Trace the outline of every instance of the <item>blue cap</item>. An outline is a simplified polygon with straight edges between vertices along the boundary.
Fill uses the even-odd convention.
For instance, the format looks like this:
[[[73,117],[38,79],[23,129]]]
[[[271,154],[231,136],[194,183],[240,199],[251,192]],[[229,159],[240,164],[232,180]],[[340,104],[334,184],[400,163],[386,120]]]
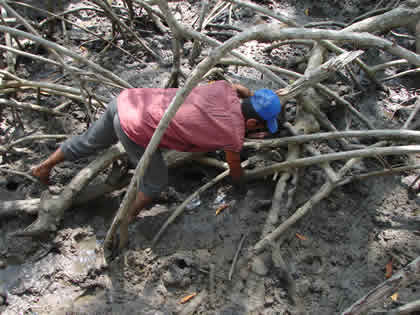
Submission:
[[[280,101],[278,97],[272,90],[266,89],[260,89],[255,92],[253,96],[251,96],[250,100],[253,107],[260,117],[264,119],[267,123],[267,126],[271,133],[275,133],[278,129],[277,119],[277,115],[281,112],[281,105]]]

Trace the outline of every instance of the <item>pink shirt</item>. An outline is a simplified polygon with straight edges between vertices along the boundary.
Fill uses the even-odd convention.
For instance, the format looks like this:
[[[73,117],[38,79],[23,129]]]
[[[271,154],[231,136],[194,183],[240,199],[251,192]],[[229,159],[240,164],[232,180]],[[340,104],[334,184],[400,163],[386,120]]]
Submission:
[[[170,123],[161,140],[160,147],[187,152],[205,152],[220,149],[238,152],[242,149],[245,131],[245,124],[241,109],[241,104],[236,92],[227,81],[218,81],[213,83],[195,87],[185,100]],[[165,111],[177,92],[175,88],[166,89],[156,88],[135,88],[133,89],[125,89],[118,97],[118,112],[122,128],[130,139],[141,146],[146,147]]]

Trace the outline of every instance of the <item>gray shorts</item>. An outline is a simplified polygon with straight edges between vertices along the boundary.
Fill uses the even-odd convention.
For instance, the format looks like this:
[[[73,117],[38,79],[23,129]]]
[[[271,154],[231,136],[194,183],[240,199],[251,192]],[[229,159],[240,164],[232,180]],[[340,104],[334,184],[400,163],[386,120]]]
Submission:
[[[116,97],[108,105],[107,109],[101,117],[91,125],[85,133],[74,136],[63,143],[60,147],[66,159],[72,161],[98,153],[98,151],[106,149],[120,141],[127,153],[130,161],[133,165],[137,165],[145,150],[145,148],[135,143],[126,135],[121,127],[118,114]],[[147,196],[154,198],[164,189],[168,181],[168,170],[161,152],[158,148],[151,158],[149,166],[140,184],[140,190]]]

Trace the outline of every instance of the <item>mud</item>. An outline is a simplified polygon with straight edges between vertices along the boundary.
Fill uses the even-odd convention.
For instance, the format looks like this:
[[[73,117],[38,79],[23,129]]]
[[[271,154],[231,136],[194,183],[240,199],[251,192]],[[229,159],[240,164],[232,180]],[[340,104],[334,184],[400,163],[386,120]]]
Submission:
[[[180,300],[192,293],[208,292],[194,314],[297,314],[299,310],[292,299],[285,275],[275,266],[265,263],[248,265],[242,256],[259,240],[276,183],[270,178],[250,183],[246,194],[238,194],[228,182],[222,182],[202,194],[175,223],[171,225],[156,246],[151,247],[151,240],[174,209],[192,192],[218,174],[217,170],[194,165],[188,165],[170,171],[170,186],[155,205],[143,211],[129,229],[129,248],[113,260],[105,259],[102,244],[107,231],[123,197],[124,190],[115,192],[67,212],[57,233],[40,239],[10,237],[11,233],[26,227],[35,218],[27,216],[8,218],[0,221],[0,314],[181,314],[194,302],[181,304]],[[280,251],[290,269],[295,284],[296,296],[302,301],[307,314],[337,314],[385,279],[386,266],[392,259],[394,271],[400,269],[420,254],[419,210],[416,196],[409,194],[402,178],[411,174],[399,176],[378,178],[350,184],[335,190],[328,199],[322,201],[284,236]],[[128,43],[124,43],[127,49],[146,61],[142,64],[112,48],[102,56],[96,55],[104,46],[96,42],[86,44],[92,60],[111,69],[137,87],[161,87],[169,77],[170,69],[159,67]],[[326,20],[332,17],[337,21],[347,22],[374,7],[373,1],[258,1],[303,23]],[[405,117],[391,117],[388,110],[419,92],[414,82],[405,79],[388,82],[392,97],[365,85],[367,93],[352,100],[364,114],[374,121],[378,128],[393,128]],[[21,116],[27,130],[8,129],[8,136],[37,129],[46,133],[77,133],[87,128],[86,118],[81,105],[71,104],[69,117],[64,120],[27,112]],[[37,198],[44,187],[16,175],[1,176],[1,200]],[[43,159],[58,146],[54,141],[30,144],[31,154],[4,156],[2,162],[14,163],[16,169],[27,170]],[[279,65],[286,65],[291,57],[305,54],[308,49],[285,46],[268,55],[261,52],[265,45],[252,42],[241,48],[242,52]],[[294,204],[296,209],[315,193],[326,180],[317,167],[303,169]],[[86,164],[87,160],[76,163],[64,163],[53,172],[51,190],[57,193]],[[277,88],[265,82],[256,70],[229,67],[226,72],[236,80],[253,88],[266,87]],[[400,291],[396,302],[388,298],[378,308],[390,308],[419,299],[420,286],[418,282]],[[199,1],[174,3],[179,9],[178,18],[192,24],[199,11]],[[76,22],[84,23],[97,31],[110,28],[105,19],[95,15],[88,17],[83,14],[70,17]],[[48,78],[52,72],[33,61],[20,70],[30,79]],[[171,55],[169,37],[144,31],[143,35],[167,56]],[[256,17],[248,9],[237,9],[238,25],[251,25]],[[231,281],[228,276],[237,247],[243,235],[246,239]],[[118,94],[118,90],[92,86],[97,94],[107,97]],[[331,115],[338,126],[344,125],[343,116],[338,109]],[[56,105],[61,99],[51,97],[43,99],[46,107]],[[139,18],[139,31],[148,29],[146,18]],[[287,119],[293,119],[293,102],[287,105]],[[90,3],[72,1],[65,4],[69,8]],[[11,118],[3,111],[2,123],[7,127]],[[230,205],[216,217],[215,211],[222,204]],[[337,89],[345,89],[344,83],[334,79]],[[214,284],[210,286],[210,271],[214,268]],[[191,69],[185,60],[183,69],[187,74]],[[282,221],[292,214],[282,212]],[[371,52],[372,60],[378,61],[375,52]],[[191,46],[186,43],[185,56]],[[221,22],[226,16],[222,16],[214,22]],[[278,151],[280,158],[286,152]]]

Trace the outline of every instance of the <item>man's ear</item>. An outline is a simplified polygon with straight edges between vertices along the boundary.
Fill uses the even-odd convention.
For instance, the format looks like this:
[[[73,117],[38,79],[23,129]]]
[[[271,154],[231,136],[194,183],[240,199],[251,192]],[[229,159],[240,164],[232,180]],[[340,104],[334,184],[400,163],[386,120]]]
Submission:
[[[252,118],[247,120],[246,121],[246,128],[248,129],[252,129],[256,128],[257,124],[258,126],[258,121],[256,119]]]

